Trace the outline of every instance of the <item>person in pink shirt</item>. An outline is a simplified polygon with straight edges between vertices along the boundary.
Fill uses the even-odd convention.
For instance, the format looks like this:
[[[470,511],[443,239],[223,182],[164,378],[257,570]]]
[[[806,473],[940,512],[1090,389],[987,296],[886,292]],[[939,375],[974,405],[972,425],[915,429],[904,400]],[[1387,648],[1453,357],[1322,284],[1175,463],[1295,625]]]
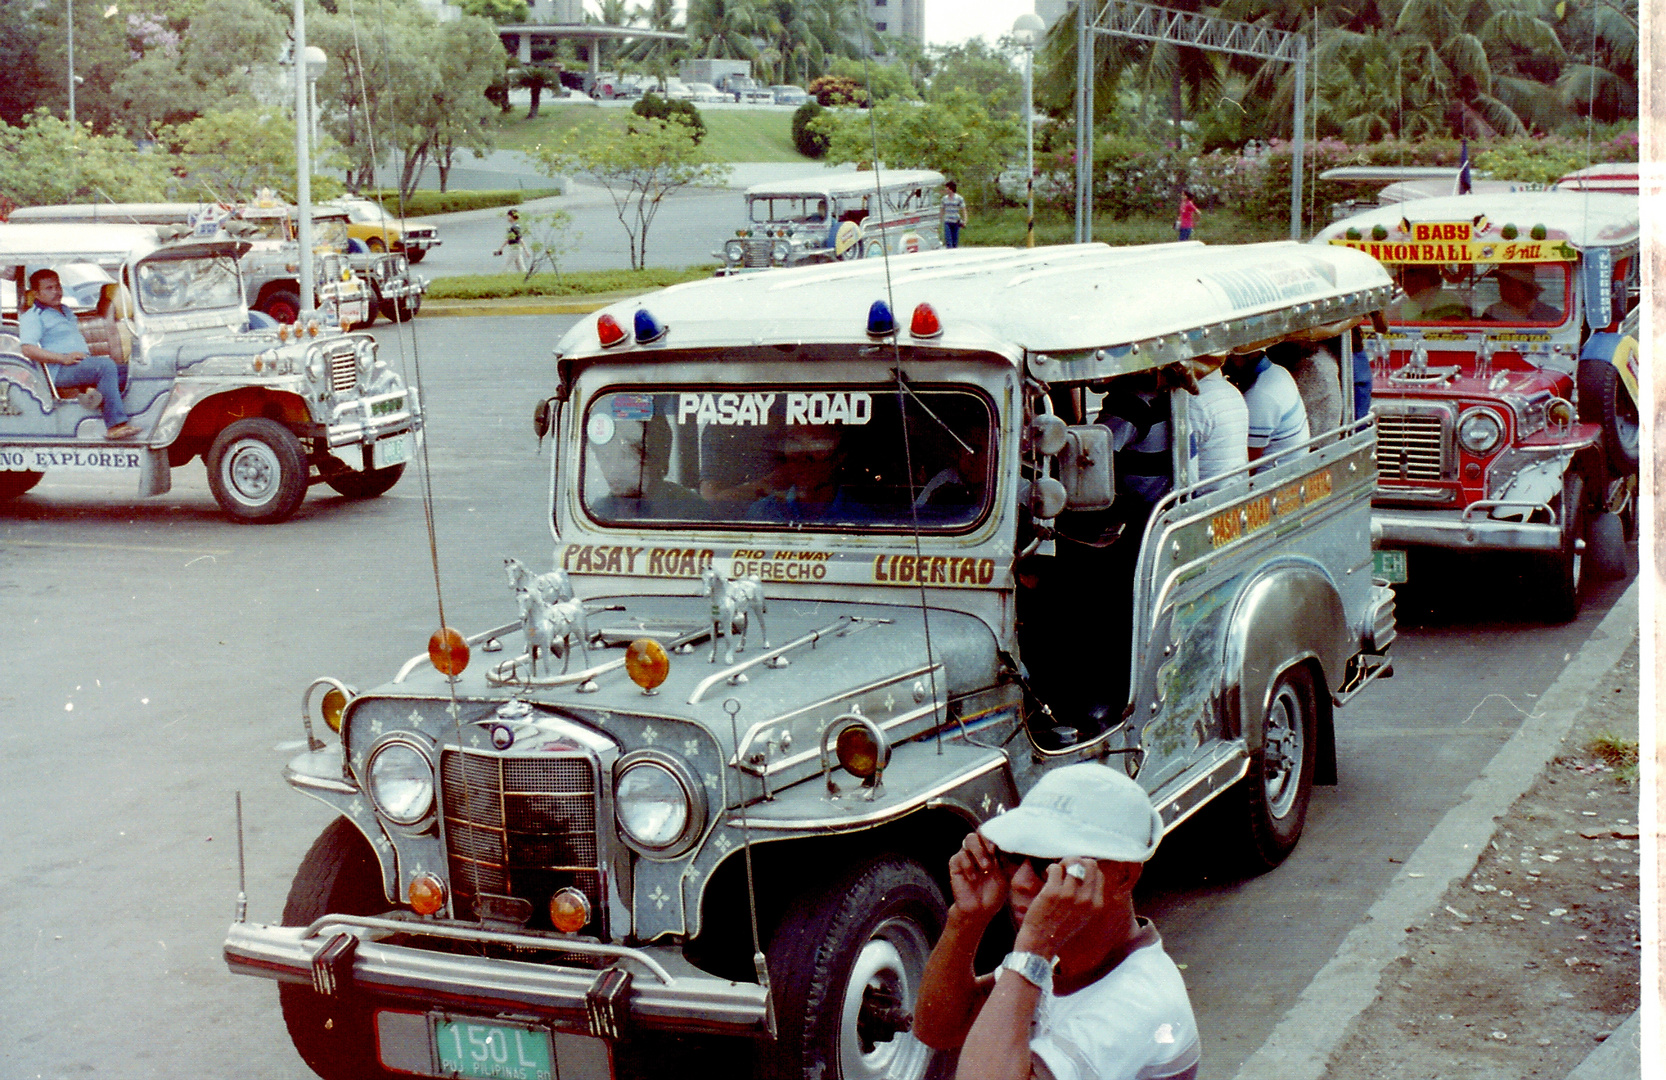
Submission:
[[[1175,225],[1179,241],[1186,241],[1191,239],[1197,216],[1198,209],[1191,197],[1189,190],[1183,190],[1177,220]]]

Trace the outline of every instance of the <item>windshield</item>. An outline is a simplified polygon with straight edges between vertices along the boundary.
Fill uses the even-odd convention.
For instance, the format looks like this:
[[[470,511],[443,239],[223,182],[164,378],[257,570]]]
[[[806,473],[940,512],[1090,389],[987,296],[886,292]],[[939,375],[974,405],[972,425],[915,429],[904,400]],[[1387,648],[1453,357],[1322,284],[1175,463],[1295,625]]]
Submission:
[[[1571,262],[1544,263],[1458,264],[1410,264],[1390,268],[1406,297],[1389,312],[1389,321],[1394,324],[1557,326],[1565,321],[1571,300]]]
[[[762,196],[751,198],[749,207],[751,220],[758,223],[812,222],[826,222],[828,214],[828,201],[825,196],[811,195],[795,195],[791,196]]]
[[[690,524],[769,529],[838,524],[879,530],[922,529],[948,532],[970,527],[983,516],[993,489],[990,455],[993,411],[985,397],[962,389],[914,388],[906,396],[906,426],[894,385],[815,388],[672,387],[605,392],[591,399],[586,414],[581,489],[586,512],[602,524]]]
[[[140,305],[147,313],[158,314],[239,306],[242,301],[236,260],[228,256],[151,259],[139,264],[135,272]]]
[[[340,253],[347,251],[348,235],[347,221],[345,217],[320,218],[314,217],[312,229],[312,238],[314,250],[328,250]]]

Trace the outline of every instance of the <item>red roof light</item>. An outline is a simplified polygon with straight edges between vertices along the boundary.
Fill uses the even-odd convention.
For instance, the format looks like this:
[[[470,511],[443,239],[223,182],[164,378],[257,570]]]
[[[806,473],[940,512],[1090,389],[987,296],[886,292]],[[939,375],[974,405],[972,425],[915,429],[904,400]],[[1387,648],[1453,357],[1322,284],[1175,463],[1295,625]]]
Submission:
[[[614,346],[625,340],[626,333],[612,315],[604,313],[599,316],[597,322],[597,334],[601,346],[605,348]]]
[[[919,303],[912,314],[910,331],[912,336],[920,338],[934,338],[942,335],[943,329],[935,311],[929,303]]]

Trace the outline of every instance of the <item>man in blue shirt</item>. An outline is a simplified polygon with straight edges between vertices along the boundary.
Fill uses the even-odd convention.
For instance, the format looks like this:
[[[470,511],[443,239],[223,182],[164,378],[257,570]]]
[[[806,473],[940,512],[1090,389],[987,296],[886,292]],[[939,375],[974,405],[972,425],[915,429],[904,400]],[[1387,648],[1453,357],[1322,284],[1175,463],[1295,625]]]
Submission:
[[[131,423],[123,407],[117,366],[110,357],[93,355],[77,324],[76,317],[62,304],[63,290],[58,274],[51,269],[40,269],[30,276],[29,283],[35,297],[35,303],[19,317],[18,329],[23,356],[41,363],[59,365],[52,381],[60,389],[93,387],[101,398],[99,403],[107,429],[107,436],[116,439],[130,438],[140,433],[139,427]]]

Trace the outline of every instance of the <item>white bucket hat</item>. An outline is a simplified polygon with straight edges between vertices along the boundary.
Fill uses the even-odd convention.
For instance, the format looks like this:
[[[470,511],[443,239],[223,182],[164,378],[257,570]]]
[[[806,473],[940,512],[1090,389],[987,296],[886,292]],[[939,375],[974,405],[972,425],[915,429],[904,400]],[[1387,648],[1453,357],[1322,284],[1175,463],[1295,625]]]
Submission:
[[[1016,808],[987,821],[979,831],[1004,852],[1053,859],[1080,857],[1122,862],[1144,863],[1154,854],[1164,833],[1161,817],[1141,787],[1119,771],[1096,763],[1081,763],[1058,768],[1043,777]]]

